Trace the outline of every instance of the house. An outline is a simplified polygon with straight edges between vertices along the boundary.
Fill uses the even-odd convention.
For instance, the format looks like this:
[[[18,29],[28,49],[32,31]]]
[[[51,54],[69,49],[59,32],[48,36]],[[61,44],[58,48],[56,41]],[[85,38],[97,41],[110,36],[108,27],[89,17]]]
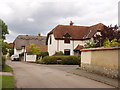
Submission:
[[[79,26],[73,25],[72,21],[71,20],[70,25],[58,25],[51,31],[47,34],[47,39],[48,51],[50,56],[54,55],[56,51],[57,52],[61,51],[66,55],[76,55],[80,54],[80,49],[83,49],[85,44],[86,41],[87,43],[87,41],[92,39],[94,35],[99,34],[100,34],[100,32],[102,29],[103,31],[106,26],[105,25],[101,23],[91,26]]]
[[[14,41],[14,55],[18,55],[22,56],[20,55],[24,56],[23,61],[32,61],[30,60],[34,61],[36,60],[35,56],[36,58],[36,55],[30,55],[29,53],[30,49],[29,51],[29,46],[32,44],[36,44],[34,45],[40,47],[40,52],[47,52],[47,45],[45,44],[46,42],[46,36],[41,36],[39,33],[38,36],[26,35],[21,35],[17,36],[17,37]]]

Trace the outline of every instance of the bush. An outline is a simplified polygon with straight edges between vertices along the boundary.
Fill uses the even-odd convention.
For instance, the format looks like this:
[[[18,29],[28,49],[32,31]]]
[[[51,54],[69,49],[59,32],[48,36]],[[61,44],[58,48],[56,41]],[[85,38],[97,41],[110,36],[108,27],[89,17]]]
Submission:
[[[60,56],[64,55],[62,51],[58,52],[54,52],[56,53],[52,56]]]
[[[36,62],[37,63],[39,64],[43,64],[42,59],[37,59]]]
[[[47,52],[39,52],[41,53],[37,55],[37,60],[39,60],[42,56],[42,58],[46,56],[49,56],[49,53]]]
[[[4,56],[2,56],[2,71],[5,67],[5,62],[6,60]]]
[[[57,64],[57,58],[53,56],[47,56],[43,58],[42,61],[44,64]]]
[[[9,56],[12,56],[14,53],[14,49],[10,49],[9,52]]]
[[[64,64],[69,65],[79,65],[80,63],[80,57],[78,56],[46,56],[48,57],[44,57],[42,60],[42,63],[47,64],[63,64],[66,65]]]
[[[72,65],[79,65],[80,63],[80,59],[76,56],[65,56],[62,61],[61,63],[63,64]]]

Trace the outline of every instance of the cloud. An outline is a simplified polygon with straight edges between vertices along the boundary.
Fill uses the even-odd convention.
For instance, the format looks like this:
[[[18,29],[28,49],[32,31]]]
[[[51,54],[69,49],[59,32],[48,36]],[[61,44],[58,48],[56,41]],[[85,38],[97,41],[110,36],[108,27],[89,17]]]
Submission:
[[[7,36],[7,40],[8,42],[12,42],[18,34],[25,34],[36,35],[40,32],[43,35],[45,35],[57,25],[60,24],[66,24],[68,25],[71,20],[76,24],[74,25],[89,25],[89,26],[94,24],[101,23],[99,22],[106,24],[104,25],[117,24],[118,22],[118,1],[120,0],[3,0],[2,2],[1,0],[0,6],[4,9],[0,9],[0,16],[6,23],[9,27],[11,33],[8,35]]]
[[[32,18],[27,18],[27,21],[32,22],[36,21]]]

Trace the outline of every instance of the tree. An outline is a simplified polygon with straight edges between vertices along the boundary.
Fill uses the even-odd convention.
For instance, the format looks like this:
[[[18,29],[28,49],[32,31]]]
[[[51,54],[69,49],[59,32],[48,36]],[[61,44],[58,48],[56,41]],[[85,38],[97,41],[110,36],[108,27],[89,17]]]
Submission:
[[[9,34],[7,25],[0,19],[0,36],[1,34],[0,39],[0,46],[2,47],[2,51],[3,55],[6,55],[8,51],[7,52],[8,44],[9,43],[3,41],[6,39],[6,36],[4,35]]]
[[[29,47],[30,53],[33,54],[39,54],[40,52],[40,47],[35,46],[35,44],[31,44]]]
[[[9,50],[9,56],[12,56],[14,53],[14,49],[13,48]]]
[[[109,39],[106,39],[104,43],[103,42],[104,47],[112,47],[119,46],[120,45],[117,41],[117,39],[114,39],[110,41]]]
[[[105,29],[101,31],[101,35],[97,35],[93,37],[95,43],[96,43],[95,47],[99,47],[104,46],[104,42],[106,41],[107,38],[110,42],[115,39],[116,39],[116,42],[120,42],[120,30],[119,32],[118,27],[116,24],[113,28],[111,25],[105,28]]]
[[[8,49],[7,49],[9,46],[7,42],[4,42],[2,39],[2,51],[3,55],[6,55],[8,51]]]
[[[94,48],[96,44],[94,41],[88,41],[87,43],[86,41],[85,48]]]
[[[2,38],[4,41],[6,39],[5,35],[10,33],[8,31],[8,27],[0,18],[0,33],[2,36],[0,38]]]

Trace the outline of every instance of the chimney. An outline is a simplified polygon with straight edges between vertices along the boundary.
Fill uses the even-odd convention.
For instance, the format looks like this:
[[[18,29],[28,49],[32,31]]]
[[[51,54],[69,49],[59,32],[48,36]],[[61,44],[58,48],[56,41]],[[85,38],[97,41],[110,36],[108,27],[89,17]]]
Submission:
[[[70,22],[70,26],[72,26],[74,24],[71,20]]]
[[[40,32],[39,34],[38,32],[38,36],[41,36]]]

